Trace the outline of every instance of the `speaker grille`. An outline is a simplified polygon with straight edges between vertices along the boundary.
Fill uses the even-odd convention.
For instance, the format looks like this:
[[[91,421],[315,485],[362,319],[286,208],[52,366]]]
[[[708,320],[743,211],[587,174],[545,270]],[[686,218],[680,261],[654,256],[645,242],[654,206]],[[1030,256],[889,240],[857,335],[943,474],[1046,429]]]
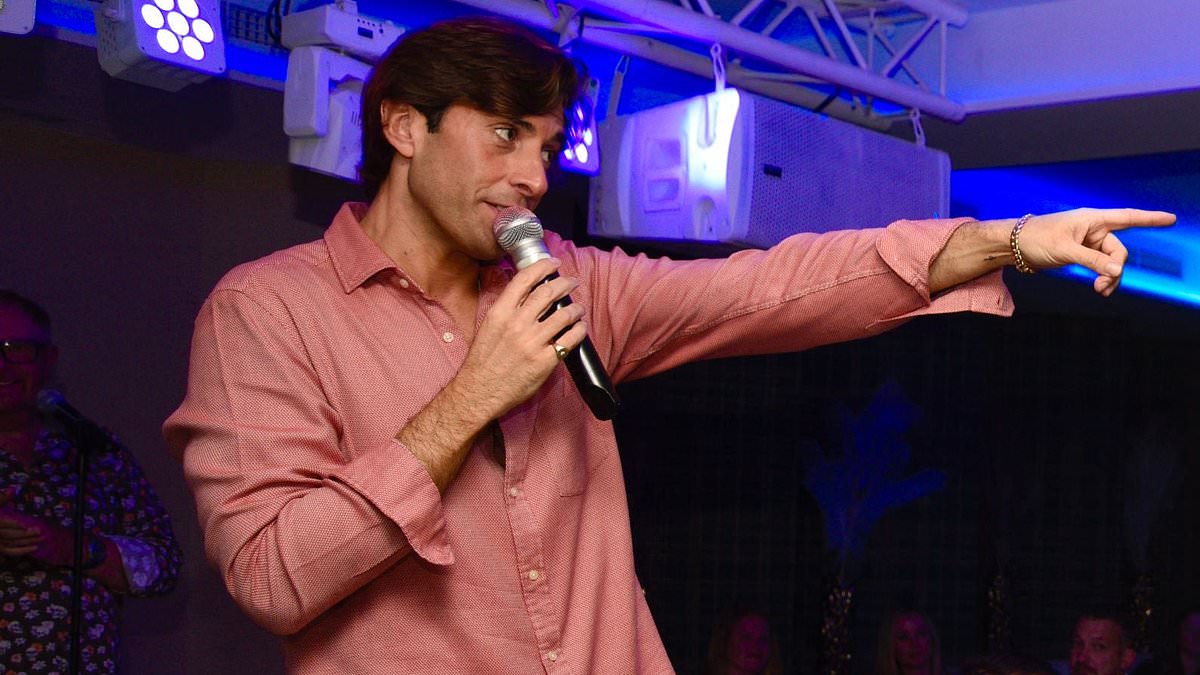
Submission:
[[[949,161],[943,153],[923,148],[904,141],[769,99],[753,97],[754,155],[749,177],[750,199],[746,240],[738,243],[765,248],[794,233],[881,227],[897,219],[945,217],[948,206]]]

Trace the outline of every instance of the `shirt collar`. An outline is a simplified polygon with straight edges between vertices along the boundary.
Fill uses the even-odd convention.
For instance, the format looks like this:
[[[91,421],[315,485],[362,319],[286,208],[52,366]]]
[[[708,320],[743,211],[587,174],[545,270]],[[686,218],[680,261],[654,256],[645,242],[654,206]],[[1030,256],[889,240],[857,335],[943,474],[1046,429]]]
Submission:
[[[376,274],[385,269],[398,269],[396,263],[380,249],[378,245],[366,235],[360,222],[367,212],[368,204],[359,202],[347,202],[341,207],[323,236],[334,269],[346,293],[352,292]]]
[[[336,274],[346,293],[352,292],[380,271],[391,269],[404,273],[397,264],[363,231],[361,220],[367,212],[369,204],[361,202],[346,202],[341,207],[323,236]],[[499,264],[481,266],[481,283],[484,289],[505,285],[515,272],[509,260],[503,260]],[[560,236],[547,230],[545,236],[548,246],[560,243]]]

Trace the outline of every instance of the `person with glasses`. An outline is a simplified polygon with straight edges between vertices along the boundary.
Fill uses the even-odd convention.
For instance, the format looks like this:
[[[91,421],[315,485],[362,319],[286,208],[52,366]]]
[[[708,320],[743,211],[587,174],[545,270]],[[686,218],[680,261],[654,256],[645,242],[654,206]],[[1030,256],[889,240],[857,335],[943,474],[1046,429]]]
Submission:
[[[44,421],[37,404],[38,394],[47,383],[59,353],[52,340],[50,316],[37,303],[11,290],[0,290],[0,672],[67,672],[70,658],[70,618],[74,533],[73,511],[77,471],[76,454],[84,449],[90,453],[84,491],[84,530],[79,673],[113,673],[118,671],[119,610],[123,596],[147,596],[169,592],[174,586],[182,558],[168,514],[130,453],[111,435],[103,447],[80,449],[67,434]]]

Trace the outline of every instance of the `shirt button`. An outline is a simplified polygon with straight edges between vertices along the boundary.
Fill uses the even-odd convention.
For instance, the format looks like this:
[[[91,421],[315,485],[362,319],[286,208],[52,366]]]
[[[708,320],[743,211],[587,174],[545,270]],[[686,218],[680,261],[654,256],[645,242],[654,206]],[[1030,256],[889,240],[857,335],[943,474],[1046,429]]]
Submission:
[[[537,581],[540,576],[539,572],[536,570],[532,570],[528,572],[528,576],[529,580],[533,581]]]
[[[410,287],[410,283],[407,279],[403,278],[402,277],[399,281],[399,285],[403,288],[407,289]]]
[[[454,335],[450,332],[444,332],[442,336],[443,341],[447,343],[451,343],[454,339]]]
[[[514,498],[518,496],[519,492],[518,488],[514,487],[510,487],[508,491],[509,496]]]
[[[555,662],[558,656],[557,651],[552,650],[547,653],[546,658],[551,662]]]

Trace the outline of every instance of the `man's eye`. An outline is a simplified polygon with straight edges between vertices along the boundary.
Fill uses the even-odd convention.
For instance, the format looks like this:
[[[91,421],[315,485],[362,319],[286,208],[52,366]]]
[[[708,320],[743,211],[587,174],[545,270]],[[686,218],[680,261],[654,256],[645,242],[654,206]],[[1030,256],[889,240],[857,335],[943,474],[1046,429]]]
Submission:
[[[550,150],[542,150],[542,160],[545,165],[549,166],[551,163],[556,153]]]
[[[516,129],[512,127],[499,127],[495,129],[495,133],[505,142],[512,142],[516,140],[517,134]]]

